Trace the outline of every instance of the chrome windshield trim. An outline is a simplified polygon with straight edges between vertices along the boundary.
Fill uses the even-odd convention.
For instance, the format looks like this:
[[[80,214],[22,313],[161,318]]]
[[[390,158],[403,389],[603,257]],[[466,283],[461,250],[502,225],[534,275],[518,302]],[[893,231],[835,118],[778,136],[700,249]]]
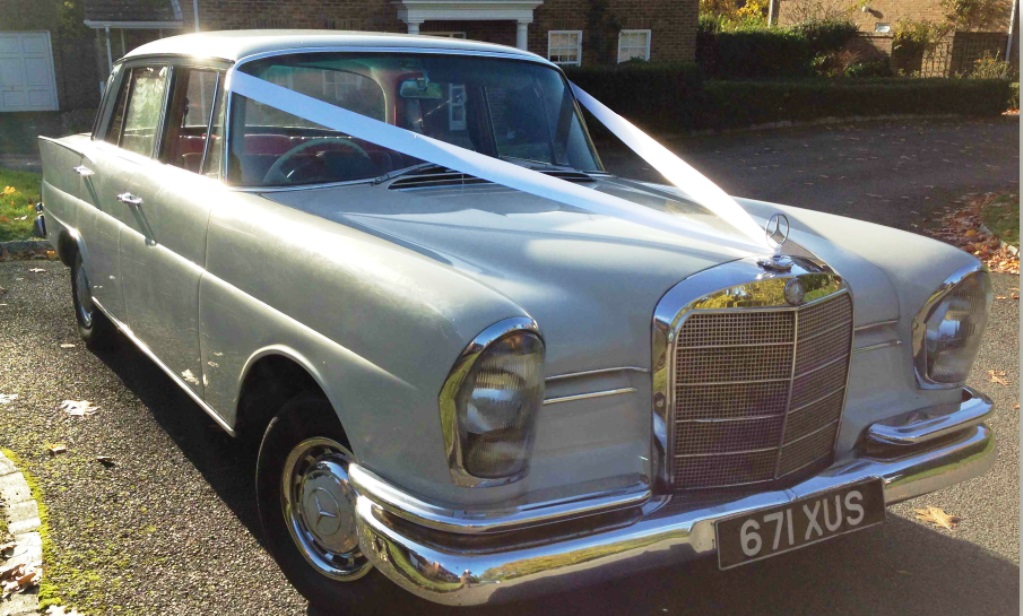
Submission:
[[[638,390],[634,387],[623,388],[593,392],[560,396],[546,399],[542,403],[546,406],[569,402],[595,399],[633,393]]]
[[[462,439],[459,433],[456,399],[461,386],[470,373],[472,368],[489,346],[504,336],[516,331],[528,331],[537,335],[543,344],[543,337],[536,322],[532,318],[520,316],[501,320],[482,331],[465,348],[455,362],[438,395],[441,423],[452,482],[456,485],[466,487],[490,487],[508,484],[522,479],[528,471],[528,463],[521,472],[514,475],[494,479],[476,477],[468,472],[463,462]]]
[[[401,491],[370,471],[356,464],[349,466],[349,477],[360,496],[364,496],[392,515],[427,528],[466,535],[491,533],[542,525],[575,518],[641,506],[652,498],[650,487],[644,484],[536,503],[502,510],[476,511],[460,510],[433,505]]]
[[[251,62],[274,57],[303,54],[334,53],[391,54],[416,55],[445,55],[475,57],[485,57],[512,60],[519,60],[547,66],[561,72],[561,68],[556,64],[535,54],[524,54],[519,50],[504,52],[493,50],[456,49],[439,47],[373,46],[343,45],[333,46],[283,48],[243,56],[237,59],[233,68],[239,68]]]

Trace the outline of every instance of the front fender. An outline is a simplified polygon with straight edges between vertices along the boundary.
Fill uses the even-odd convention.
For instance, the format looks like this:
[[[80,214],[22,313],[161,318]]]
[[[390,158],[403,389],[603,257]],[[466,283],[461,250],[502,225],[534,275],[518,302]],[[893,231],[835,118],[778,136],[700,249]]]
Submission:
[[[334,406],[361,464],[412,492],[443,501],[473,498],[451,484],[436,398],[451,367],[464,348],[481,330],[502,319],[529,315],[512,301],[444,264],[357,230],[269,201],[255,194],[224,190],[210,220],[206,270],[200,283],[200,316],[207,401],[233,426],[240,389],[247,368],[267,353],[278,352],[295,360],[319,383]],[[508,498],[507,491],[491,498]]]

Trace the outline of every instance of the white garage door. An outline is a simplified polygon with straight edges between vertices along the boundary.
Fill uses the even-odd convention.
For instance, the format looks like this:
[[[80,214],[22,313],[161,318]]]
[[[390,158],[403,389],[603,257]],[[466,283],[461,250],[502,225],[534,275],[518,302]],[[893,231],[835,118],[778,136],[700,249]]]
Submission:
[[[27,111],[51,111],[58,110],[58,105],[49,32],[0,32],[0,112]]]

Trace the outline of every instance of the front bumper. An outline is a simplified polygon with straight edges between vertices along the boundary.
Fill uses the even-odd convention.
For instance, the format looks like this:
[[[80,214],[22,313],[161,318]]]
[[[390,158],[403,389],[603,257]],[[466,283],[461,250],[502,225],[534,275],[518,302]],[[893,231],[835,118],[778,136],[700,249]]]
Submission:
[[[962,403],[952,408],[913,413],[870,427],[854,455],[788,489],[767,491],[709,505],[673,502],[672,496],[624,495],[604,498],[599,505],[583,502],[554,512],[497,516],[481,520],[460,512],[439,509],[403,494],[365,470],[353,465],[349,474],[359,493],[356,509],[360,546],[375,567],[397,584],[423,598],[447,605],[474,605],[511,600],[583,586],[654,567],[673,565],[716,553],[715,521],[744,512],[779,505],[871,478],[883,478],[887,505],[921,495],[985,473],[994,462],[995,443],[990,429],[981,423],[992,411],[991,401],[967,388]]]

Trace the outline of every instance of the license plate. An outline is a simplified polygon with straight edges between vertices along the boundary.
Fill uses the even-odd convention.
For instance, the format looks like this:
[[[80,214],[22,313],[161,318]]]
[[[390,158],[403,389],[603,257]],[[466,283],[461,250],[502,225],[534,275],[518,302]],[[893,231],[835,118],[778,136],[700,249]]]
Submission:
[[[751,512],[716,522],[719,569],[727,569],[773,556],[884,522],[886,513],[883,486],[881,479],[873,479],[775,507]]]

